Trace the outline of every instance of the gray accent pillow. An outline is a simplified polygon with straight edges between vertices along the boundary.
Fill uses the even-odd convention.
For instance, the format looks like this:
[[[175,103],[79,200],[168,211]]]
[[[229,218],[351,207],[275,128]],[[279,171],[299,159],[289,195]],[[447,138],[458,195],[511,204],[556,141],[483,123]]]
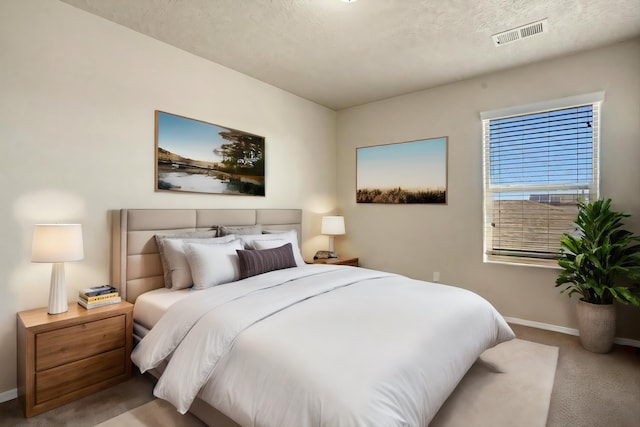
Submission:
[[[255,224],[257,225],[245,226],[219,226],[218,228],[219,236],[232,235],[230,234],[239,235],[243,235],[262,234],[262,224]]]
[[[284,245],[276,248],[261,250],[236,250],[239,258],[240,276],[241,279],[276,270],[296,267],[296,262],[294,258],[291,243],[287,243]]]
[[[295,229],[293,229],[280,233],[274,234],[242,235],[238,236],[244,243],[245,249],[269,249],[281,246],[288,242],[292,243],[292,249],[297,266],[304,266],[305,262],[303,258],[299,247],[297,233]]]

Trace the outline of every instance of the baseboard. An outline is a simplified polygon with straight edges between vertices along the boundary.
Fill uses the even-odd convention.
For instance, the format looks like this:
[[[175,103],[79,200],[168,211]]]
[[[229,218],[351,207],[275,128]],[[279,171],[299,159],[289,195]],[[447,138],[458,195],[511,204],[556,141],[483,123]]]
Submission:
[[[640,348],[640,341],[626,338],[621,338],[617,337],[614,339],[614,343],[622,345],[630,346],[638,348]]]
[[[13,399],[17,398],[17,388],[16,388],[3,392],[0,393],[0,403],[6,402]]]
[[[509,323],[541,329],[577,336],[579,335],[579,331],[577,329],[564,327],[545,323],[510,317],[505,317],[505,320]],[[632,339],[616,337],[613,343],[640,348],[640,341]]]

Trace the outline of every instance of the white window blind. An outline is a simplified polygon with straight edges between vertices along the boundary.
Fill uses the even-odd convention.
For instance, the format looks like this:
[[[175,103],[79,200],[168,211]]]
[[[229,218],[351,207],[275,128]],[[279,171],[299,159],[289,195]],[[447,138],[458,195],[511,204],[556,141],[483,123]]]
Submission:
[[[590,202],[598,197],[598,149],[600,97],[597,101],[568,107],[539,110],[531,113],[487,118],[498,114],[483,113],[484,177],[484,196],[485,260],[550,259],[559,257],[559,241],[562,233],[573,231],[573,224],[578,212],[577,201]]]

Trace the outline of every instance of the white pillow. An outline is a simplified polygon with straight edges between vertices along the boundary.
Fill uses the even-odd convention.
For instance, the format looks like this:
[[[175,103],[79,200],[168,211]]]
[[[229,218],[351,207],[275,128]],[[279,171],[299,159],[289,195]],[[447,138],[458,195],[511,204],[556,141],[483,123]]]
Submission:
[[[191,274],[193,278],[193,289],[203,289],[214,286],[238,280],[240,278],[239,259],[236,251],[244,249],[241,240],[234,240],[230,242],[214,245],[210,244],[192,243],[188,242],[184,243],[185,254],[191,270]]]
[[[163,249],[166,263],[165,270],[165,286],[168,280],[168,286],[173,290],[185,289],[193,286],[193,281],[190,267],[185,254],[183,245],[187,242],[191,243],[195,242],[208,245],[213,245],[227,243],[236,239],[234,236],[226,236],[218,238],[163,238]]]
[[[261,242],[276,241],[280,244],[275,244],[268,249],[280,246],[286,243],[291,243],[294,257],[297,266],[304,266],[305,262],[302,256],[298,243],[297,232],[293,229],[285,232],[270,234],[242,235],[236,236],[241,239],[246,249],[261,249],[256,246],[256,242],[260,241]],[[263,248],[267,249],[267,247]]]
[[[164,234],[156,234],[155,237],[159,253],[164,274],[164,280],[166,288],[171,288],[172,286],[170,271],[166,257],[164,247],[164,242],[168,239],[186,239],[184,238],[194,239],[215,238],[218,232],[218,228],[212,230],[189,232],[183,232]]]
[[[261,250],[277,248],[289,243],[289,240],[280,239],[271,239],[267,240],[254,240],[251,245],[257,250]]]

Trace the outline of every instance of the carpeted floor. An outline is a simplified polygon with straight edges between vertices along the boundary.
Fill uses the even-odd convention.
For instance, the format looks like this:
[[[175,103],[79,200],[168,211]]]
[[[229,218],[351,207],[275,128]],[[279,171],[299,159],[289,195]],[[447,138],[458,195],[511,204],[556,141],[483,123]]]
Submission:
[[[515,325],[511,325],[519,338],[547,345],[559,347],[559,356],[546,427],[598,427],[602,426],[637,427],[640,413],[640,349],[616,345],[611,353],[604,355],[593,354],[581,349],[578,337]],[[151,383],[146,376],[136,375],[125,383],[29,419],[23,418],[23,413],[16,399],[0,404],[0,426],[93,426],[153,400]],[[468,426],[479,425],[474,423]]]
[[[56,427],[60,426],[83,427],[93,426],[99,423],[144,404],[154,399],[152,394],[153,384],[147,376],[135,374],[132,378],[123,383],[90,395],[71,403],[31,418],[25,419],[23,410],[16,399],[0,404],[0,427]]]
[[[616,345],[609,354],[599,354],[588,352],[582,348],[578,337],[570,335],[517,325],[511,325],[518,338],[549,345],[554,345],[560,347],[560,352],[547,423],[547,427],[636,427],[640,425],[640,348]]]

